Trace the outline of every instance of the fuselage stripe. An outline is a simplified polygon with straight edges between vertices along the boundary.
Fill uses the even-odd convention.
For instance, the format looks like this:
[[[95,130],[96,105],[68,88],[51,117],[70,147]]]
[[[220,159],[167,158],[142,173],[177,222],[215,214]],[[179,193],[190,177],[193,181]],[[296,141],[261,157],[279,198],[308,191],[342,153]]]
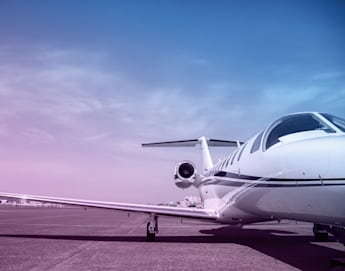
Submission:
[[[294,179],[280,178],[260,177],[244,175],[228,172],[220,171],[213,176],[205,179],[200,185],[217,185],[238,187],[242,186],[265,187],[308,187],[315,186],[313,187],[322,186],[345,186],[345,178],[310,179]]]
[[[315,181],[340,181],[345,180],[345,177],[341,178],[324,178],[304,179],[300,179],[292,178],[294,179],[284,178],[280,178],[262,177],[252,176],[235,173],[222,171],[221,171],[214,173],[214,177],[224,177],[233,179],[246,180],[258,181],[259,180],[264,180],[268,182],[290,182]]]

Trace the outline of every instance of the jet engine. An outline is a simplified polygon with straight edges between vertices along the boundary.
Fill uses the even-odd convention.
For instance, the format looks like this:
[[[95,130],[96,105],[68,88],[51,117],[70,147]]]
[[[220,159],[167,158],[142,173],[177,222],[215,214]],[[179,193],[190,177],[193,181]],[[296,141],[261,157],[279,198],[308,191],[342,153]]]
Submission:
[[[188,161],[183,161],[181,162],[180,162],[176,165],[174,177],[176,186],[183,189],[187,188],[194,184],[198,176],[197,174],[195,165],[192,162]]]

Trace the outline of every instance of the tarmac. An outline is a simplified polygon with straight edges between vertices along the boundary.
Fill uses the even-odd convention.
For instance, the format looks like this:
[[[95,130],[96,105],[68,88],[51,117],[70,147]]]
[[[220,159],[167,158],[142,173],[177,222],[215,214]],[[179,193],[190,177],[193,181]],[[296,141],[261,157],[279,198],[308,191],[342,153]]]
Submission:
[[[242,229],[190,220],[159,217],[159,232],[154,243],[146,242],[146,229],[147,215],[93,209],[73,208],[30,208],[0,207],[0,270],[12,271],[17,270],[161,270],[314,270],[331,270],[330,264],[331,258],[344,258],[345,247],[332,237],[326,242],[316,242],[313,237],[312,224],[290,221],[273,222],[248,225]]]

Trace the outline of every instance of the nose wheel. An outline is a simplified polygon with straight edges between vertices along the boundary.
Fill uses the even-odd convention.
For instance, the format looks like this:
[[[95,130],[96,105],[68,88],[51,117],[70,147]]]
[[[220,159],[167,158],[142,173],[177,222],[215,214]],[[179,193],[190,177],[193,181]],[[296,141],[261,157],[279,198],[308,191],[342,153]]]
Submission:
[[[155,240],[155,236],[157,232],[158,234],[158,217],[156,215],[152,214],[151,213],[149,222],[147,224],[146,240],[149,242],[154,242]]]

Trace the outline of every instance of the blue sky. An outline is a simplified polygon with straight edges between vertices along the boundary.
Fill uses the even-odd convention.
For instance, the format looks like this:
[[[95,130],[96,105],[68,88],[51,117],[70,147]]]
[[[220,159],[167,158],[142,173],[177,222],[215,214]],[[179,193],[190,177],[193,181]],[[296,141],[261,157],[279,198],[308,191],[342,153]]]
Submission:
[[[0,175],[3,191],[79,197],[119,201],[156,202],[180,199],[193,191],[182,192],[173,186],[172,173],[176,161],[187,159],[199,161],[199,150],[142,150],[139,143],[150,141],[194,138],[203,135],[217,138],[246,140],[276,118],[284,114],[300,111],[322,111],[345,117],[345,1],[160,1],[0,1],[0,90]],[[223,156],[225,152],[217,150],[215,156]]]

